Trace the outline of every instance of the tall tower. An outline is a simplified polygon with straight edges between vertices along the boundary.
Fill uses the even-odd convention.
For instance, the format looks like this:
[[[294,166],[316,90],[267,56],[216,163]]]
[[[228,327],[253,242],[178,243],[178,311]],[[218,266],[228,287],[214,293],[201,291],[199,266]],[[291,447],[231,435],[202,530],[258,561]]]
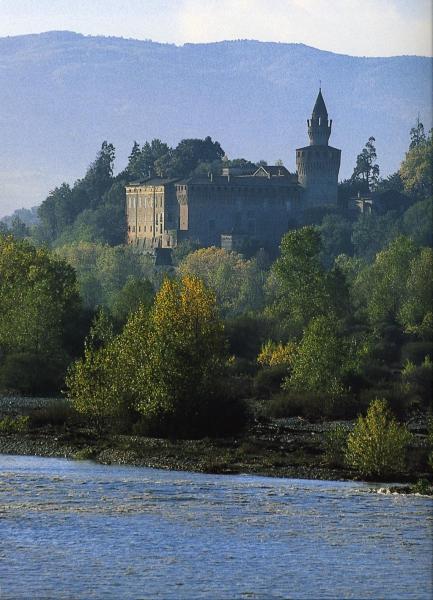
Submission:
[[[320,89],[314,106],[311,118],[307,120],[308,134],[310,141],[310,145],[296,150],[296,163],[299,182],[303,189],[303,203],[305,207],[328,205],[337,205],[337,198],[338,176],[342,151],[328,145],[333,120],[328,120],[328,115],[325,103]]]

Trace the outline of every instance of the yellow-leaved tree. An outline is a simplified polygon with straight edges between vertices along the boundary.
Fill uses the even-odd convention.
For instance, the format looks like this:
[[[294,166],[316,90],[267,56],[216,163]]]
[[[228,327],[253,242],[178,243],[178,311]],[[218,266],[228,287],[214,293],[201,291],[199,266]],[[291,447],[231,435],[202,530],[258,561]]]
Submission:
[[[69,394],[80,412],[97,417],[121,417],[126,413],[140,415],[145,432],[154,434],[178,436],[197,436],[215,433],[223,433],[239,426],[243,420],[242,407],[228,397],[222,386],[226,361],[226,344],[222,322],[219,316],[214,293],[197,277],[185,276],[179,280],[165,280],[156,296],[153,307],[148,311],[144,305],[131,315],[122,332],[97,349],[88,345],[84,358],[76,363],[68,377]]]
[[[136,382],[137,386],[135,396],[139,398],[138,409],[145,419],[157,419],[163,421],[162,429],[168,428],[172,434],[194,429],[194,422],[200,428],[204,419],[210,408],[223,373],[226,355],[226,347],[222,322],[219,317],[214,293],[207,288],[201,280],[193,276],[185,276],[180,280],[165,280],[156,297],[155,302],[150,314],[147,342],[147,360],[140,366]]]

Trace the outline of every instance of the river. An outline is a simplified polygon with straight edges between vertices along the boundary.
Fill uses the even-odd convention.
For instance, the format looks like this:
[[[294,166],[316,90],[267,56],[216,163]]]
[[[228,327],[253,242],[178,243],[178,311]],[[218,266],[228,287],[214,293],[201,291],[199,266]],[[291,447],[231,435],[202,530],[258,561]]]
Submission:
[[[430,599],[432,595],[431,567],[432,557],[432,501],[425,497],[373,494],[366,483],[280,479],[251,476],[222,476],[166,471],[124,466],[105,466],[86,461],[70,461],[61,459],[0,455],[0,599],[71,599],[208,598],[213,599],[254,598],[337,598]]]

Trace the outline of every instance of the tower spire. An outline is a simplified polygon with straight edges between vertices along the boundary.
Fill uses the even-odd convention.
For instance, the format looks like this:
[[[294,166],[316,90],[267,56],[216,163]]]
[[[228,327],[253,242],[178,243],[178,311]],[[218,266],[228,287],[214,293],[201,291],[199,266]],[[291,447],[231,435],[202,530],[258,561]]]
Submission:
[[[310,140],[310,145],[318,145],[327,146],[331,132],[332,120],[328,122],[328,114],[321,90],[321,80],[319,90],[313,109],[311,119],[307,121],[308,129],[308,133]]]

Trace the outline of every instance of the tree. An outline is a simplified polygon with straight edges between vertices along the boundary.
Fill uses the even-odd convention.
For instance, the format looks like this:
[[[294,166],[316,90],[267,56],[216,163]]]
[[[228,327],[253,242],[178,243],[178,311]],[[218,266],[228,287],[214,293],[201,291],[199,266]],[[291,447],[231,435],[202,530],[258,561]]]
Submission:
[[[281,244],[281,256],[274,264],[271,271],[271,276],[275,281],[273,302],[271,306],[271,312],[280,316],[292,331],[299,333],[309,322],[313,317],[333,311],[333,306],[328,287],[328,279],[320,260],[321,245],[320,234],[314,227],[309,226],[298,230],[290,231],[283,236]]]
[[[394,212],[390,211],[384,215],[362,213],[352,227],[352,235],[351,239],[353,246],[355,256],[371,262],[379,251],[401,233],[401,222],[399,217]]]
[[[418,252],[412,241],[404,236],[400,236],[389,244],[387,248],[378,253],[373,264],[360,272],[354,284],[354,293],[360,303],[365,306],[368,320],[372,323],[395,323],[406,298],[406,284],[412,261]]]
[[[222,323],[218,315],[214,294],[197,278],[186,276],[179,281],[165,280],[156,296],[154,305],[150,311],[142,304],[129,317],[124,329],[120,334],[98,348],[94,344],[91,337],[86,345],[84,358],[78,361],[71,369],[67,379],[68,393],[78,410],[97,419],[118,418],[132,412],[140,413],[150,432],[174,436],[206,434],[214,428],[216,417],[224,417],[224,399],[220,391],[226,360],[226,345]],[[231,425],[228,421],[224,428],[229,429]]]
[[[400,167],[400,175],[406,192],[414,198],[420,200],[431,197],[432,191],[432,166],[433,146],[432,131],[425,141],[417,144],[410,149]]]
[[[426,141],[426,137],[423,124],[420,120],[418,116],[415,126],[410,130],[410,140],[409,151],[419,146],[423,145]]]
[[[382,477],[394,473],[401,473],[405,466],[405,452],[411,436],[406,427],[399,425],[391,414],[385,400],[377,399],[370,404],[366,417],[359,416],[353,432],[349,433],[346,454],[346,460],[349,465],[358,471],[361,475],[369,477],[373,476]]]
[[[418,246],[431,246],[433,241],[433,198],[425,198],[427,199],[415,203],[404,212],[402,225],[403,233],[412,239]]]
[[[129,315],[137,310],[140,305],[144,305],[149,310],[154,297],[154,290],[152,285],[149,280],[145,280],[139,279],[133,276],[129,276],[125,284],[114,296],[110,304],[111,313],[118,323],[125,324]]]
[[[291,360],[291,374],[285,381],[284,385],[286,389],[304,393],[309,392],[326,395],[333,398],[343,395],[347,390],[345,386],[345,379],[350,375],[359,372],[363,358],[368,350],[364,339],[346,338],[342,335],[340,323],[334,316],[319,316],[312,319],[306,329],[300,343]]]
[[[128,160],[127,172],[130,179],[142,180],[150,176],[154,176],[158,172],[157,163],[163,159],[163,157],[168,157],[171,152],[170,146],[158,139],[154,139],[150,142],[145,142],[140,150],[139,143],[135,142]]]
[[[433,287],[432,283],[433,263],[433,250],[430,248],[422,248],[419,254],[411,259],[405,289],[405,298],[401,304],[398,319],[408,333],[417,333],[424,337],[430,338],[432,334],[431,327],[433,320]]]
[[[202,407],[214,395],[215,385],[223,370],[225,355],[225,342],[222,323],[219,318],[214,294],[196,277],[184,276],[179,282],[166,279],[156,296],[155,303],[150,315],[150,325],[148,337],[148,360],[143,364],[138,380],[139,402],[138,409],[146,417],[171,417],[184,426],[200,412]]]
[[[180,264],[179,269],[183,275],[191,275],[201,278],[214,292],[224,317],[233,317],[245,313],[249,310],[255,310],[261,307],[263,300],[261,274],[254,260],[246,260],[236,252],[214,247],[199,249],[187,255]]]
[[[114,338],[112,326],[104,311],[100,311],[97,315],[89,334],[85,341],[84,356],[70,366],[66,378],[66,383],[68,396],[77,411],[88,416],[94,421],[98,428],[101,428],[108,418],[118,417],[129,408],[127,400],[128,388],[125,381],[125,375],[128,363],[123,364],[122,346],[119,342],[121,338]]]
[[[9,379],[13,379],[12,362],[18,369],[27,364],[26,370],[30,370],[45,363],[47,372],[52,372],[51,391],[58,385],[70,355],[74,354],[82,340],[78,339],[81,334],[81,306],[76,284],[75,274],[72,268],[59,258],[50,254],[46,249],[37,249],[26,241],[18,241],[11,237],[0,237],[0,358],[8,359]],[[50,387],[46,380],[43,387]],[[44,374],[40,372],[39,383]]]
[[[130,246],[109,246],[105,244],[98,244],[87,242],[77,242],[56,249],[57,254],[64,258],[75,270],[80,291],[85,306],[92,309],[102,305],[111,309],[118,295],[130,277],[138,280],[151,279],[153,272],[151,257],[135,252]]]
[[[75,319],[80,306],[74,270],[62,260],[49,254],[46,249],[37,249],[25,241],[18,241],[11,237],[0,238],[0,304],[2,308],[0,323],[0,347],[7,352],[25,351],[50,355],[61,351],[63,331],[69,319]]]
[[[379,166],[376,162],[377,156],[375,145],[375,138],[371,136],[360,154],[357,156],[356,163],[351,179],[353,181],[360,181],[364,182],[370,191],[376,187],[379,179],[379,173],[380,171]]]
[[[345,254],[349,256],[353,255],[353,246],[351,238],[352,234],[352,226],[350,222],[338,215],[328,215],[323,218],[322,224],[318,228],[320,235],[322,248],[320,255],[322,262],[326,268],[330,268],[333,264],[336,257],[341,254]]]
[[[199,163],[211,163],[222,160],[224,153],[218,141],[213,141],[208,135],[205,139],[185,139],[181,140],[175,149],[161,157],[156,161],[155,166],[157,174],[161,176],[176,177],[186,176],[192,173],[198,167]]]

